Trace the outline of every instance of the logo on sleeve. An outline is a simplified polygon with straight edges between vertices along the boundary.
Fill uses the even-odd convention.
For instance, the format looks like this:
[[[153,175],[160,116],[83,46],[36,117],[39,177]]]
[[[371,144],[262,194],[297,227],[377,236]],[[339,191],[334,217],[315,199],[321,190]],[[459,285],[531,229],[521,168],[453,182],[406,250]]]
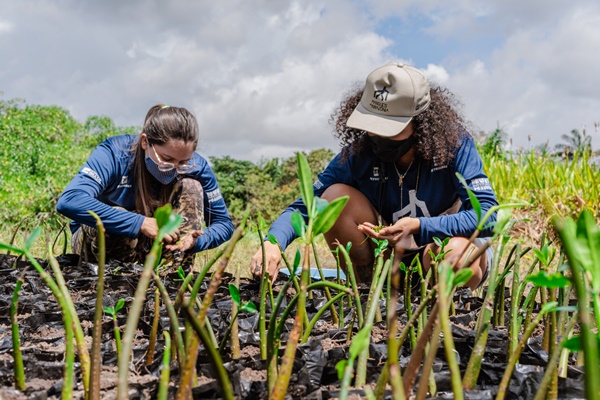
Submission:
[[[211,203],[213,203],[223,198],[219,189],[217,189],[206,193],[208,200]]]
[[[488,178],[478,178],[471,181],[471,185],[474,191],[479,191],[492,190],[491,185]]]
[[[316,191],[317,190],[323,187],[323,183],[318,179],[313,183],[313,187]]]
[[[84,167],[81,171],[83,173],[89,176],[99,184],[103,184],[102,183],[100,176],[93,170],[88,167]]]

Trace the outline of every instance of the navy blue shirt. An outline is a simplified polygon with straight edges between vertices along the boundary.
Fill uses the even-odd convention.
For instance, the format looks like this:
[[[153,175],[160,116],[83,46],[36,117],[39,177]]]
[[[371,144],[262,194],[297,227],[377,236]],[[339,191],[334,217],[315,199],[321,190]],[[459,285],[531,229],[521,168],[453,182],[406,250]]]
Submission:
[[[400,176],[393,163],[383,162],[376,158],[371,151],[364,151],[358,154],[348,156],[344,162],[341,161],[341,153],[335,157],[313,185],[315,196],[321,196],[328,187],[337,183],[345,184],[354,187],[364,194],[379,213],[385,222],[392,224],[402,217],[415,217],[420,219],[420,233],[414,236],[416,244],[420,246],[433,242],[434,237],[441,239],[457,236],[468,237],[475,231],[478,222],[476,214],[472,207],[466,190],[456,176],[457,171],[463,176],[480,203],[483,215],[493,206],[498,204],[488,178],[483,170],[483,164],[472,137],[464,133],[453,158],[446,166],[415,160],[404,176],[400,186],[399,181]],[[297,208],[307,218],[306,209],[300,197],[285,210],[270,228],[269,233],[274,235],[284,249],[297,237],[290,221],[291,213]],[[480,235],[482,237],[491,236],[492,230],[488,226]],[[460,206],[457,212],[446,214],[458,201]],[[495,221],[495,213],[489,221]]]
[[[87,212],[90,210],[96,213],[102,221],[107,232],[134,238],[138,236],[145,216],[134,212],[136,187],[133,170],[133,146],[140,135],[123,135],[109,138],[97,147],[58,199],[57,209],[60,213],[72,219],[70,226],[72,232],[76,231],[82,223],[95,227],[96,220]],[[184,176],[199,181],[203,189],[204,218],[207,226],[203,235],[198,237],[193,250],[197,252],[216,247],[230,238],[234,228],[213,172],[205,159],[195,152],[192,156],[197,166]],[[114,209],[115,205],[126,210]]]

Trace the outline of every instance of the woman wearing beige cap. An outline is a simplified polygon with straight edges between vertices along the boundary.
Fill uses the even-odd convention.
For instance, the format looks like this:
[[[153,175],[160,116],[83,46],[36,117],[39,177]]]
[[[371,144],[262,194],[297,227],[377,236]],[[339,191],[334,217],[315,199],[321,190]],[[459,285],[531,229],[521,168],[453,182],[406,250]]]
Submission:
[[[468,238],[476,229],[477,217],[471,206],[467,191],[457,178],[456,173],[462,175],[479,201],[484,213],[497,202],[473,139],[465,129],[463,119],[456,110],[454,97],[450,92],[439,87],[430,88],[428,81],[421,71],[405,64],[389,63],[368,74],[365,87],[350,93],[331,117],[343,148],[314,184],[314,194],[330,201],[348,194],[349,200],[336,224],[325,235],[328,244],[333,248],[336,241],[343,243],[352,242],[350,254],[357,275],[363,281],[369,281],[374,260],[373,242],[364,238],[387,239],[397,254],[404,254],[408,263],[416,253],[421,255],[424,269],[429,269],[431,261],[428,249],[436,253],[440,250],[433,242],[434,237],[441,239],[450,238],[446,251],[451,250],[446,257],[449,261],[461,255],[468,244]],[[298,199],[286,209],[270,228],[269,233],[273,234],[284,249],[296,236],[290,221],[290,214],[297,208],[307,217],[302,201]],[[489,249],[471,265],[474,274],[467,286],[474,288],[484,281],[493,251]],[[281,264],[280,248],[266,241],[267,271],[274,281]],[[262,252],[258,251],[251,262],[255,274],[261,274]],[[481,246],[491,234],[491,228],[486,228],[474,245]],[[386,226],[376,232],[375,227],[381,223]]]

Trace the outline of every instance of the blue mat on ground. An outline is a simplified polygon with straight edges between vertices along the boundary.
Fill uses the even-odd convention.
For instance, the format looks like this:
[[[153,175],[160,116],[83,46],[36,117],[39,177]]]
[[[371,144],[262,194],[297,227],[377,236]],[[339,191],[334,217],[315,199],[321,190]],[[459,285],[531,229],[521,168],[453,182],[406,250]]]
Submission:
[[[325,279],[337,279],[337,275],[338,273],[336,269],[329,269],[323,268],[322,271]],[[321,279],[319,272],[317,268],[311,268],[310,273],[311,279],[315,281]],[[279,270],[279,272],[284,275],[289,277],[291,274],[289,270],[285,267]],[[339,271],[340,279],[345,280],[347,279],[343,271]],[[300,276],[302,268],[298,266],[296,273],[297,276]]]

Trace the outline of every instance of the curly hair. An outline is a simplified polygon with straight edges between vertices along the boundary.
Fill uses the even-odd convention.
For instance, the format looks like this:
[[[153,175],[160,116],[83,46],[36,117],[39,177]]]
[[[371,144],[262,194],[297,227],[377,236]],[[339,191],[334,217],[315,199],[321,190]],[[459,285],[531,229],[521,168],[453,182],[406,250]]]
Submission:
[[[454,155],[454,150],[458,147],[460,137],[466,130],[466,123],[458,110],[460,103],[448,89],[433,85],[431,89],[431,102],[426,110],[413,118],[414,132],[416,141],[415,148],[415,156],[425,161],[443,165],[451,161]],[[348,119],[360,101],[364,88],[357,85],[347,92],[340,104],[331,115],[329,122],[333,126],[334,136],[339,139],[342,149],[342,160],[351,155],[356,154],[368,149],[367,138],[367,132],[346,126]]]

